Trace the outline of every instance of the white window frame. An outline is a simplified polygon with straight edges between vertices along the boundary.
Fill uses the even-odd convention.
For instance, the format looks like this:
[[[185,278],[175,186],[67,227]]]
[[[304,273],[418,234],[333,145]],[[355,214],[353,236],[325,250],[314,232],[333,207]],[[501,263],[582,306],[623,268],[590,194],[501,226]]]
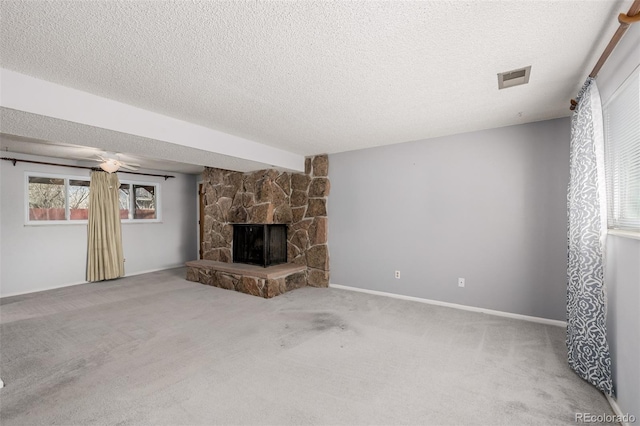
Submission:
[[[69,192],[69,182],[72,180],[78,180],[90,182],[90,176],[66,175],[28,171],[25,172],[24,187],[25,201],[24,199],[25,225],[35,225],[39,226],[46,225],[68,225],[87,224],[87,219],[71,220],[70,217]],[[65,209],[65,220],[30,220],[29,213],[30,205],[29,188],[29,177],[40,178],[62,179],[64,183]]]
[[[161,214],[161,185],[157,182],[145,182],[130,180],[120,180],[120,185],[125,184],[130,185],[129,198],[129,219],[121,219],[121,223],[125,224],[134,223],[158,223],[162,221]],[[133,196],[132,185],[149,186],[154,186],[155,200],[155,208],[156,218],[152,219],[134,219],[133,214],[135,207],[133,204]]]
[[[61,225],[86,225],[89,221],[85,219],[70,220],[69,189],[69,182],[72,180],[78,180],[90,182],[90,176],[68,175],[30,171],[24,172],[24,187],[23,192],[25,196],[24,205],[24,211],[25,225],[34,226]],[[64,180],[65,194],[65,220],[30,220],[29,213],[29,206],[30,202],[29,193],[29,177],[60,179]],[[155,198],[155,206],[156,218],[152,219],[132,219],[133,210],[130,208],[129,219],[121,219],[122,224],[161,223],[161,184],[158,182],[150,182],[130,180],[120,180],[121,184],[150,186],[154,186]],[[133,203],[133,198],[130,193],[130,203]]]

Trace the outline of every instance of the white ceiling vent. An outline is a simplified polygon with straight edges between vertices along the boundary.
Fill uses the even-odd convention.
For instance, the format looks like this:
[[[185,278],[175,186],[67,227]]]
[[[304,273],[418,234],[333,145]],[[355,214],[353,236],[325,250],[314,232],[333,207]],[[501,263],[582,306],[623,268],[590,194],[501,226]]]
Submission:
[[[522,68],[501,73],[498,74],[498,85],[499,89],[507,88],[528,83],[530,74],[531,66],[526,67]]]

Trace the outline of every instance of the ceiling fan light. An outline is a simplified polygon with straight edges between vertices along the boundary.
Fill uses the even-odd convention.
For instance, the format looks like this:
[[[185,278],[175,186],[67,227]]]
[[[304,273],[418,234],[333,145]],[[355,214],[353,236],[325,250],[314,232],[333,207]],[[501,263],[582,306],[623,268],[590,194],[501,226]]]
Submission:
[[[108,160],[103,162],[100,164],[101,169],[109,173],[113,173],[117,171],[119,169],[119,165],[116,161],[112,160]]]

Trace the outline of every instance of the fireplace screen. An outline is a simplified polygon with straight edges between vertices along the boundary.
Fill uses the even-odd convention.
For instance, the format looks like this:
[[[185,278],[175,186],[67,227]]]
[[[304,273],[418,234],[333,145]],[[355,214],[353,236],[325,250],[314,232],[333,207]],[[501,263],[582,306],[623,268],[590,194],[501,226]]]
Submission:
[[[287,225],[283,224],[233,224],[233,262],[260,265],[265,267],[287,262]]]

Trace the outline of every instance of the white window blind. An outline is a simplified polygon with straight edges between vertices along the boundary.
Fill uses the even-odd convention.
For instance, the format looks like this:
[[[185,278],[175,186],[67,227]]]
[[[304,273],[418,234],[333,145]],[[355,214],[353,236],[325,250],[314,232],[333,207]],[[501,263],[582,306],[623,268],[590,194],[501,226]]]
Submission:
[[[614,94],[604,107],[605,147],[605,173],[607,185],[608,219],[608,228],[631,230],[640,232],[640,67],[634,71]]]

